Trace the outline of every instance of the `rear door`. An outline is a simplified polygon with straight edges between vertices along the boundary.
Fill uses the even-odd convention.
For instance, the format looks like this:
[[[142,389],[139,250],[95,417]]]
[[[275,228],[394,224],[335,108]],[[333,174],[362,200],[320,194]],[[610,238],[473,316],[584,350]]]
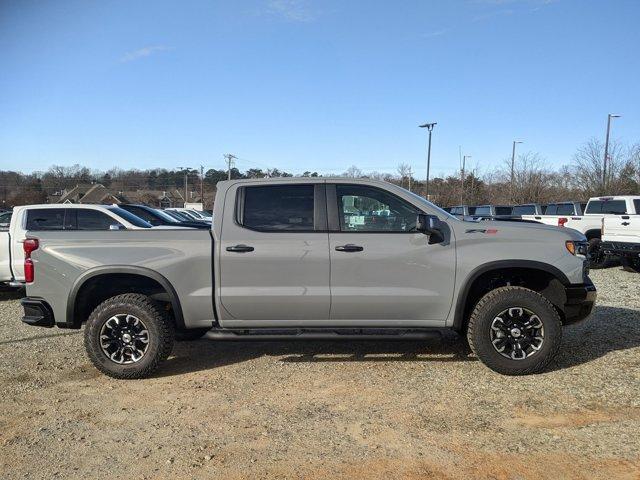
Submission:
[[[296,326],[296,322],[327,321],[330,306],[328,234],[326,230],[326,203],[324,197],[324,183],[272,184],[234,184],[225,195],[225,205],[219,249],[220,261],[220,303],[225,311],[221,312],[226,326],[246,325],[271,326]]]
[[[338,183],[327,187],[329,226],[331,230],[329,237],[331,264],[331,319],[343,324],[391,326],[436,324],[445,320],[451,307],[455,276],[455,243],[428,245],[428,236],[415,231],[418,208],[407,201],[381,188],[363,185]]]

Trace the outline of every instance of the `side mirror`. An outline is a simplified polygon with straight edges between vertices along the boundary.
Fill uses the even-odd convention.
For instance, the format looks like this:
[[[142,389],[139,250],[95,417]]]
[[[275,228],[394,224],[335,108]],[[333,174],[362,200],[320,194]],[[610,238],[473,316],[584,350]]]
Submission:
[[[444,236],[440,225],[440,221],[437,216],[420,213],[417,215],[416,226],[416,230],[430,236],[429,240],[429,244],[444,242]]]

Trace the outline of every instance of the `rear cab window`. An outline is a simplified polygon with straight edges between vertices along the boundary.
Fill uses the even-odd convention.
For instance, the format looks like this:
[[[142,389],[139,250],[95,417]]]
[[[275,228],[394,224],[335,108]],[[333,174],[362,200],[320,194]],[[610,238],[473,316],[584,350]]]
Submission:
[[[536,214],[536,210],[535,205],[521,205],[517,206],[514,206],[512,212],[513,215],[532,215]]]
[[[627,213],[626,204],[625,200],[593,200],[588,203],[585,214],[615,214],[619,215]]]
[[[563,203],[565,204],[559,204],[557,208],[557,214],[560,215],[574,215],[575,213],[573,204],[567,203]]]

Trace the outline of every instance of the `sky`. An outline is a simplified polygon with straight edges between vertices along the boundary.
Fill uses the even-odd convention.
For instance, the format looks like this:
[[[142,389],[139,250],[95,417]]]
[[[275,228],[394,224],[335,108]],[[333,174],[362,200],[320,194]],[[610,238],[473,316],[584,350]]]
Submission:
[[[175,1],[0,0],[0,168],[31,172],[57,165],[80,164],[93,169],[126,168],[225,168],[223,153],[236,154],[238,168],[276,168],[292,172],[341,173],[353,164],[365,171],[394,173],[399,163],[410,164],[416,177],[425,177],[427,133],[417,125],[434,121],[431,176],[455,173],[459,168],[459,147],[482,172],[493,169],[511,156],[512,140],[523,140],[518,152],[538,152],[552,168],[568,162],[579,145],[591,137],[604,138],[608,112],[623,115],[613,123],[612,138],[629,143],[640,142],[640,2],[636,0],[590,0],[328,1],[312,0]]]

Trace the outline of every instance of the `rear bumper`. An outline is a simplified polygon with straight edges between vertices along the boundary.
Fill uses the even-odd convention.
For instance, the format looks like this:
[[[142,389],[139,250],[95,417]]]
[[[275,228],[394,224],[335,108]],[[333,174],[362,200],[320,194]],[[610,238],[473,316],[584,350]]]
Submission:
[[[575,323],[584,319],[590,315],[594,307],[597,296],[596,288],[587,276],[587,282],[581,285],[572,285],[565,287],[566,301],[564,308],[565,319],[564,324],[570,324]]]
[[[616,255],[626,257],[640,257],[640,243],[622,242],[601,242],[600,249],[606,254]]]
[[[51,328],[55,325],[55,321],[53,312],[50,306],[44,299],[36,297],[26,297],[21,300],[21,303],[24,309],[24,314],[22,321],[28,325]]]

